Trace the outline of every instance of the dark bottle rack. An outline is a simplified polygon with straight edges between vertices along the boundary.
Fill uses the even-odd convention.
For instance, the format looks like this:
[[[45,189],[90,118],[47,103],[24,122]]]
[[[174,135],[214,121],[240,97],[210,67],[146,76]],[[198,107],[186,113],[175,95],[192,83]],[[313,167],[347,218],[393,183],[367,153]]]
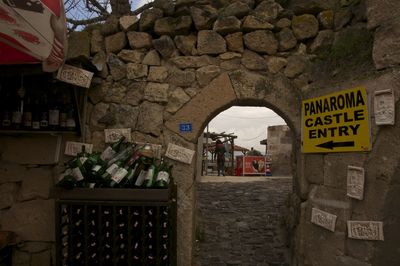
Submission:
[[[61,266],[67,265],[72,266],[78,265],[87,266],[95,265],[114,266],[153,266],[176,265],[176,186],[165,189],[83,189],[83,188],[68,190],[57,188],[53,190],[53,195],[56,200],[56,265]]]

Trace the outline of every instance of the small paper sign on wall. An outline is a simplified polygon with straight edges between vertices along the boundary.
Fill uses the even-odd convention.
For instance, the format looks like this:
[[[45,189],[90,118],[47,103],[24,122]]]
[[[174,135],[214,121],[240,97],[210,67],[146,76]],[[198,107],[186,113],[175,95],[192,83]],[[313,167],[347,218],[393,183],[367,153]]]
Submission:
[[[65,64],[58,70],[57,77],[57,79],[65,82],[68,83],[82,87],[89,88],[91,83],[92,78],[94,73],[85,70],[80,68]]]
[[[117,141],[123,136],[125,136],[125,142],[131,142],[131,129],[129,128],[121,128],[117,129],[106,129],[104,130],[105,136],[105,142],[108,143],[112,143]]]
[[[374,107],[375,123],[378,125],[394,125],[395,121],[395,102],[393,90],[389,89],[385,90],[376,91],[374,97]]]
[[[66,143],[65,153],[64,154],[66,155],[75,156],[80,152],[82,151],[82,146],[85,146],[85,151],[92,154],[93,144],[84,143],[68,141]]]
[[[384,239],[383,228],[383,222],[377,221],[347,221],[348,233],[348,237],[350,238],[364,240],[379,240],[383,241]]]
[[[363,198],[364,192],[364,178],[365,180],[364,173],[364,169],[360,167],[352,166],[348,166],[347,175],[347,196],[360,200],[364,199]]]
[[[169,143],[168,146],[165,156],[171,159],[182,162],[187,164],[191,164],[195,151],[173,144]]]
[[[317,225],[329,230],[333,232],[335,231],[335,228],[337,216],[324,211],[320,210],[316,208],[312,208],[311,218],[311,222]]]

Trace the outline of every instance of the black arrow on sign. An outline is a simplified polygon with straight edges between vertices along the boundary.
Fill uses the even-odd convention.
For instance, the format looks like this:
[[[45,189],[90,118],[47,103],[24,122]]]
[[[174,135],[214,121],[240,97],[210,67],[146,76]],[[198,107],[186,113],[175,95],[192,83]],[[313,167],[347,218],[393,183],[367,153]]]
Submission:
[[[322,143],[316,146],[321,148],[332,149],[338,147],[354,147],[355,145],[354,141],[341,142],[337,142],[330,141],[323,143]]]

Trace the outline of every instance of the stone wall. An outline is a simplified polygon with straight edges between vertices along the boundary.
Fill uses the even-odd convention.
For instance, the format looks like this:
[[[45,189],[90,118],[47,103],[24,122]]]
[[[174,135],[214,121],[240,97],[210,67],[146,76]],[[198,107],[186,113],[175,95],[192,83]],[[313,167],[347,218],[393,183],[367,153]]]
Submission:
[[[399,154],[399,83],[400,43],[398,34],[400,1],[362,0],[348,1],[330,0],[255,1],[251,0],[227,1],[160,0],[155,3],[154,8],[144,11],[139,20],[135,17],[109,18],[107,23],[86,31],[71,33],[68,59],[80,59],[89,70],[97,70],[90,89],[86,112],[84,141],[93,143],[96,151],[104,148],[104,128],[131,128],[134,141],[146,141],[163,145],[163,151],[171,143],[196,151],[198,139],[207,123],[220,112],[234,105],[269,107],[283,117],[293,133],[294,193],[291,198],[290,214],[287,218],[291,228],[294,265],[399,265],[400,254],[387,243],[399,243],[400,237],[396,234],[385,234],[384,246],[377,242],[347,239],[346,220],[370,220],[383,221],[385,230],[391,232],[400,222],[400,216],[390,207],[398,184]],[[367,153],[301,154],[301,100],[320,96],[339,90],[363,85],[370,96],[382,88],[395,90],[396,110],[396,124],[392,126],[377,126],[371,114],[372,151]],[[24,215],[22,211],[41,212],[46,220],[53,213],[51,201],[32,192],[22,198],[33,199],[26,202],[19,198],[25,181],[20,174],[33,170],[26,161],[20,162],[17,155],[6,158],[2,151],[2,160],[12,165],[6,175],[15,176],[1,181],[1,189],[6,191],[1,212],[1,226],[24,235],[27,225],[9,222],[18,214]],[[178,185],[178,265],[190,265],[193,252],[195,195],[194,182],[196,164],[195,160],[188,164],[173,161],[175,180]],[[346,196],[346,170],[348,165],[364,167],[366,182],[364,200],[358,201]],[[329,231],[310,223],[312,207],[337,215],[336,232]],[[51,243],[54,237],[48,228],[44,237],[26,235],[28,241]],[[192,132],[180,133],[179,126],[183,121],[192,123]],[[46,171],[39,176],[47,176],[46,166],[35,164],[34,170]],[[2,136],[2,149],[14,141]],[[34,249],[31,253],[49,252],[50,247]],[[395,255],[386,256],[386,247]]]
[[[13,249],[12,261],[13,265],[26,266],[38,266],[55,265],[54,243],[55,239],[55,229],[54,224],[55,218],[54,201],[51,197],[50,191],[55,182],[57,175],[61,170],[65,159],[61,154],[66,140],[75,140],[75,136],[63,136],[59,134],[25,134],[3,134],[0,139],[0,230],[16,232],[17,238],[17,244]]]
[[[283,125],[279,125],[277,126],[269,126],[267,129],[267,147],[268,153],[272,154],[272,171],[273,175],[291,175],[292,173],[291,157],[292,149],[292,137],[289,126]]]

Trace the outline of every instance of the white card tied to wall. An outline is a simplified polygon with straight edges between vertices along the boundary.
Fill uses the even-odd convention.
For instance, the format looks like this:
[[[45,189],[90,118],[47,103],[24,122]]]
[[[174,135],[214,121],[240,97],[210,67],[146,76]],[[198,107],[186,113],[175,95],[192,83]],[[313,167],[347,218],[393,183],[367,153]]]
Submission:
[[[57,74],[57,79],[58,79],[67,83],[68,83],[82,87],[89,88],[91,83],[92,78],[94,73],[85,70],[80,68],[65,64],[59,69],[59,70]]]
[[[329,230],[333,232],[335,231],[335,228],[337,216],[324,211],[320,210],[316,208],[312,208],[311,218],[311,222],[324,228]]]
[[[125,136],[125,142],[131,142],[131,129],[129,128],[121,128],[117,129],[106,129],[104,130],[105,134],[105,142],[108,143],[112,143],[117,141],[123,136]]]
[[[356,199],[361,200],[363,199],[364,191],[364,184],[365,180],[364,169],[360,167],[352,166],[348,166],[347,173],[347,194],[348,196]]]
[[[384,239],[383,228],[383,222],[377,221],[347,221],[348,231],[348,237],[350,238],[364,240],[379,240],[383,241]]]
[[[66,142],[65,155],[75,156],[80,152],[82,151],[82,146],[85,146],[85,151],[92,154],[93,144],[92,144],[77,142],[68,141]]]
[[[173,144],[169,143],[168,146],[165,156],[174,160],[182,162],[187,164],[191,164],[195,151]]]
[[[376,91],[374,96],[374,107],[375,123],[378,125],[394,125],[395,121],[395,101],[394,97],[393,90],[389,89],[385,90]]]

